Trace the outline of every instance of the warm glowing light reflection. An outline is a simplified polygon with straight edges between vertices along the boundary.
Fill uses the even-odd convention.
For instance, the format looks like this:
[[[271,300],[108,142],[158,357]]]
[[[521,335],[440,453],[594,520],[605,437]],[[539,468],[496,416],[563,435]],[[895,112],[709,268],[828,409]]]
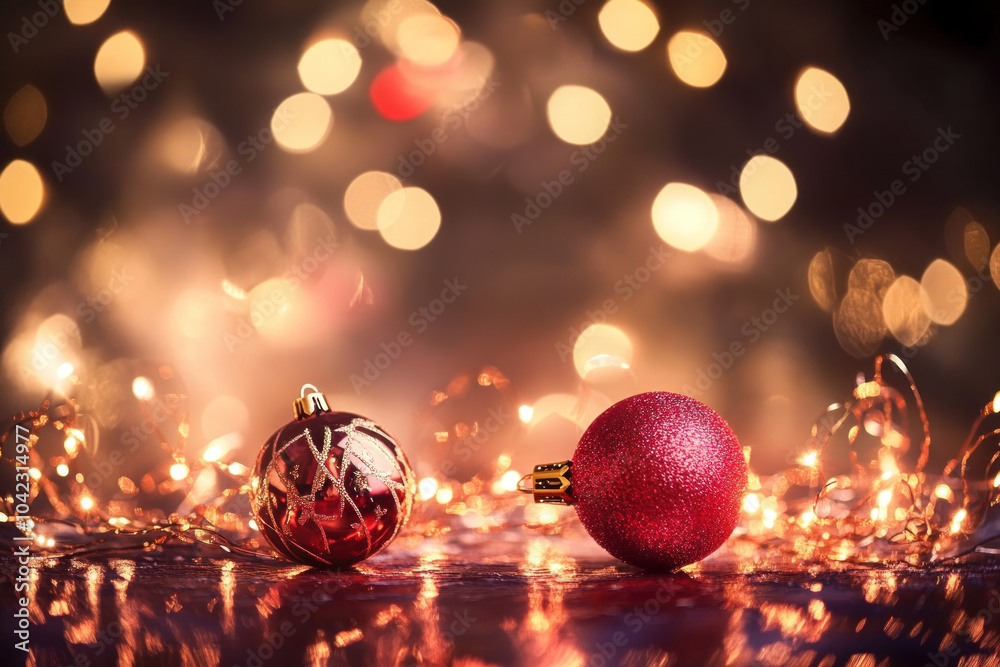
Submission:
[[[333,95],[343,92],[355,81],[361,69],[362,61],[357,48],[350,42],[340,39],[324,39],[310,46],[303,54],[298,64],[298,72],[303,85],[311,92],[323,95]]]
[[[704,33],[689,31],[682,31],[675,34],[668,43],[667,48],[668,60],[676,76],[684,83],[694,87],[704,88],[714,85],[724,74],[727,64],[726,58],[720,46]]]
[[[222,321],[221,312],[221,297],[217,291],[213,291],[195,288],[181,293],[175,301],[173,312],[175,324],[182,335],[188,338],[202,338],[221,330]]]
[[[440,12],[436,6],[426,0],[369,0],[362,8],[359,25],[363,25],[366,36],[380,39],[390,50],[399,55],[401,51],[398,40],[398,32],[403,22],[410,18],[423,15],[430,16],[439,16]]]
[[[132,392],[135,397],[140,400],[149,400],[153,398],[155,394],[153,386],[149,379],[142,376],[134,378],[132,385]]]
[[[928,332],[931,322],[924,310],[922,300],[922,287],[916,280],[908,276],[901,276],[894,281],[885,294],[882,311],[886,326],[890,332],[902,345],[910,347],[920,344]]]
[[[169,473],[171,478],[176,481],[180,481],[186,478],[189,473],[189,469],[187,465],[182,463],[175,463],[170,466]]]
[[[142,72],[145,66],[145,54],[143,46],[138,37],[130,31],[123,31],[111,36],[101,45],[95,58],[94,70],[98,83],[108,93],[113,93],[136,80]]]
[[[10,99],[4,109],[4,125],[13,142],[18,146],[25,146],[39,136],[44,128],[47,120],[47,104],[43,95],[37,88],[31,85],[24,85]]]
[[[173,123],[166,128],[160,140],[160,153],[164,162],[170,167],[180,173],[189,174],[195,173],[204,165],[217,157],[221,152],[222,141],[214,127],[199,118],[184,118]]]
[[[530,423],[534,412],[534,407],[527,405],[521,405],[518,410],[519,419],[524,423]]]
[[[460,40],[460,32],[456,24],[446,17],[440,15],[418,14],[403,20],[396,33],[396,38],[401,55],[415,64],[427,67],[433,67],[442,65],[450,60],[457,50]]]
[[[941,258],[931,263],[925,271],[920,282],[922,289],[921,297],[925,313],[935,323],[949,325],[957,321],[964,311],[968,300],[968,290],[961,272],[951,263]]]
[[[517,490],[518,481],[521,479],[521,474],[514,470],[507,470],[501,477],[500,484],[505,491],[512,492]]]
[[[110,0],[64,0],[63,3],[64,10],[68,19],[72,24],[79,25],[84,25],[94,22],[102,16],[110,4]]]
[[[329,103],[320,95],[308,91],[290,96],[279,105],[273,114],[270,125],[276,141],[285,150],[292,153],[302,153],[309,152],[319,147],[329,134],[333,121],[333,114]]]
[[[26,161],[18,159],[10,162],[0,175],[0,210],[10,223],[17,224],[24,224],[30,222],[36,215],[43,205],[45,197],[45,188],[40,174],[34,165]]]
[[[990,256],[990,273],[995,285],[1000,289],[1000,243],[993,250]]]
[[[630,368],[633,351],[631,341],[623,331],[614,326],[603,324],[592,324],[581,333],[574,343],[573,355],[574,365],[580,377],[585,379],[594,369],[609,367],[625,369]]]
[[[827,312],[831,312],[835,306],[837,301],[832,254],[829,249],[824,249],[816,254],[811,261],[808,268],[808,280],[811,294],[818,305]]]
[[[832,133],[838,130],[846,120],[850,111],[850,104],[847,92],[842,83],[831,73],[811,66],[801,73],[795,85],[795,99],[799,114],[806,123],[815,129],[825,133]]]
[[[964,509],[959,509],[954,516],[952,520],[950,529],[951,533],[956,534],[962,531],[964,523],[967,517],[967,511]]]
[[[970,221],[966,226],[963,232],[963,244],[966,257],[976,270],[980,270],[988,265],[990,260],[990,245],[989,236],[985,228],[979,223],[975,221]]]
[[[756,216],[766,221],[776,221],[789,212],[797,197],[797,186],[791,170],[781,161],[766,155],[756,155],[748,161],[741,172],[739,182],[741,195],[747,208]]]
[[[437,480],[430,477],[425,477],[418,482],[418,490],[421,500],[427,501],[435,496],[439,487]]]
[[[239,434],[246,428],[249,421],[249,410],[241,400],[235,397],[222,395],[213,398],[206,406],[202,412],[201,419],[202,431],[205,438],[215,441],[220,440],[216,445],[222,446],[222,439]]]
[[[639,51],[649,46],[658,34],[660,27],[656,14],[646,3],[639,0],[608,0],[598,14],[598,21],[602,32],[611,44],[624,51],[634,52]]]
[[[426,246],[436,235],[441,225],[441,213],[433,197],[425,190],[415,187],[406,187],[391,193],[383,201],[379,207],[377,217],[379,231],[383,239],[394,248],[405,250],[415,250]]]
[[[380,171],[370,171],[361,174],[350,183],[344,195],[344,210],[350,222],[356,227],[366,230],[378,230],[378,215],[380,207],[389,195],[402,189],[402,185],[398,178],[389,173]],[[398,217],[398,210],[393,214]],[[399,206],[402,202],[394,205]]]
[[[57,377],[60,379],[66,379],[70,377],[74,372],[74,368],[73,364],[68,362],[63,362],[57,369]]]
[[[689,252],[701,249],[714,237],[719,223],[719,211],[710,197],[697,187],[683,183],[668,183],[658,194],[653,203],[652,214],[654,228],[659,236],[670,245]]]
[[[741,265],[751,259],[756,245],[757,225],[735,202],[722,195],[710,194],[709,196],[718,211],[718,226],[712,238],[704,247],[706,254],[722,262],[733,265]]]
[[[612,113],[610,106],[600,94],[589,88],[576,85],[564,85],[555,90],[550,97],[547,104],[547,115],[550,126],[557,137],[570,144],[585,145],[596,142],[605,132],[610,124]]]

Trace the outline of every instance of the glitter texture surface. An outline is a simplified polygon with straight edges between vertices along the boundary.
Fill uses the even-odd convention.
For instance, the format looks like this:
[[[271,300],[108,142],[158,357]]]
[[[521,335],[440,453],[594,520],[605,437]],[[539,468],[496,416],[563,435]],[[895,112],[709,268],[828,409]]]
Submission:
[[[585,528],[602,547],[621,560],[647,569],[670,570],[704,559],[724,543],[737,524],[747,481],[747,467],[742,449],[728,424],[712,409],[689,397],[667,392],[649,392],[620,401],[600,415],[585,432],[573,457],[573,484],[578,513]]]
[[[392,540],[409,518],[415,486],[409,464],[396,441],[371,420],[348,413],[328,412],[293,422],[278,430],[266,443],[258,459],[251,478],[253,512],[261,532],[276,550],[288,557],[311,565],[340,566],[359,562],[378,552]]]

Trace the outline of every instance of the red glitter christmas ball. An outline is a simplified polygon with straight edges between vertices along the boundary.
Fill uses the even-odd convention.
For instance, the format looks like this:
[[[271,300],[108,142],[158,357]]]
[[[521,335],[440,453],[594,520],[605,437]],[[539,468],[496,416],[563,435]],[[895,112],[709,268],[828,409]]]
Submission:
[[[322,394],[316,393],[295,403],[320,402],[322,408],[297,414],[297,418],[274,433],[263,447],[250,478],[252,513],[261,533],[276,550],[288,558],[319,567],[348,566],[370,557],[389,544],[409,518],[415,491],[415,481],[407,459],[396,441],[374,422],[354,414],[329,411]]]
[[[747,466],[742,449],[728,424],[711,408],[687,396],[665,392],[650,392],[623,399],[598,416],[583,435],[572,460],[572,497],[584,527],[603,548],[620,560],[648,569],[672,570],[705,558],[725,542],[737,524],[748,479]]]

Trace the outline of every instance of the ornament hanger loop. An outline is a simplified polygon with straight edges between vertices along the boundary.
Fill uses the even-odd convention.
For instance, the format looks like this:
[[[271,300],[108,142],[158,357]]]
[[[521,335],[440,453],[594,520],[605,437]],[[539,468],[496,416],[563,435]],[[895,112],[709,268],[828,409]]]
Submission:
[[[572,462],[568,460],[554,463],[536,465],[531,473],[521,478],[518,482],[517,489],[522,492],[532,493],[536,503],[559,504],[570,505],[575,503],[572,487]]]
[[[304,384],[300,391],[300,397],[293,401],[293,413],[296,420],[304,419],[318,413],[330,411],[328,403],[324,394],[319,391],[318,388],[311,384]],[[307,388],[312,388],[312,392],[307,393]]]
[[[528,473],[519,479],[517,486],[517,490],[521,492],[528,493],[533,493],[533,473]]]

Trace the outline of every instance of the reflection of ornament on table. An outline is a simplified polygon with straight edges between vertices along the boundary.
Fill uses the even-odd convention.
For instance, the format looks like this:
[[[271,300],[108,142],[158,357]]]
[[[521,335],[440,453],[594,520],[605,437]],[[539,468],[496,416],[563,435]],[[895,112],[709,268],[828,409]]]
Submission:
[[[747,481],[747,468],[743,451],[727,423],[710,408],[688,397],[665,392],[649,392],[620,401],[599,416],[585,432],[570,463],[536,465],[529,488],[538,503],[575,504],[582,524],[598,543],[618,559],[649,569],[674,569],[703,559],[723,544],[737,524]]]
[[[407,459],[394,439],[375,423],[357,415],[331,411],[323,395],[315,391],[295,401],[296,420],[279,429],[267,442],[259,456],[250,478],[252,512],[259,529],[276,550],[287,557],[317,566],[346,566],[368,558],[389,544],[409,518],[415,490],[415,482]]]

